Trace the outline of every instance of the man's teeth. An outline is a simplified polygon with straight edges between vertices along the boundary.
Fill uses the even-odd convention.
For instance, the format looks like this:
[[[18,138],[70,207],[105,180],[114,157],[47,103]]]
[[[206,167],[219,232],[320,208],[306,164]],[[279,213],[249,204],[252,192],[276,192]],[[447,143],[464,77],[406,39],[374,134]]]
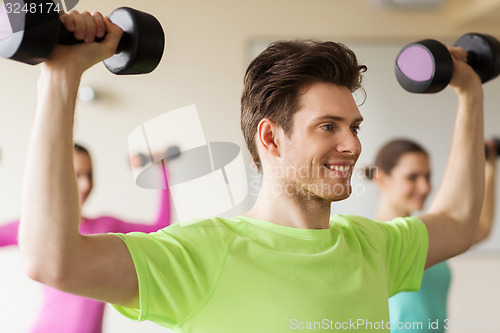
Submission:
[[[348,172],[350,168],[350,166],[338,166],[330,165],[329,168],[331,170],[343,172]]]

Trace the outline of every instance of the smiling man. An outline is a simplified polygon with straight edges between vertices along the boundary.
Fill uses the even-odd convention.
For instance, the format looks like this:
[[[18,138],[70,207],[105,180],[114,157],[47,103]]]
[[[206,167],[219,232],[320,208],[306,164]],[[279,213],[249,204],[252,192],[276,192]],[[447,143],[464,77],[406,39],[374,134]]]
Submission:
[[[358,332],[389,331],[388,297],[401,291],[418,289],[423,269],[469,249],[480,212],[484,182],[483,95],[480,79],[467,64],[464,50],[450,48],[454,61],[454,72],[451,84],[460,98],[448,166],[440,189],[428,214],[417,217],[399,218],[387,223],[348,215],[330,216],[331,203],[348,197],[351,189],[350,178],[362,148],[357,135],[362,118],[352,95],[361,85],[361,74],[366,68],[359,64],[353,52],[341,44],[331,42],[295,41],[273,43],[250,64],[245,76],[242,100],[241,126],[250,154],[262,173],[262,183],[257,203],[248,213],[231,219],[208,218],[183,226],[176,224],[151,234],[80,235],[78,231],[79,210],[71,147],[74,105],[81,75],[89,67],[113,54],[121,34],[118,28],[98,14],[72,12],[63,22],[79,36],[100,37],[107,30],[105,41],[57,48],[51,59],[44,63],[38,87],[39,96],[27,164],[21,228],[21,246],[29,275],[37,280],[63,290],[112,303],[126,316],[139,320],[150,320],[178,332],[271,332],[276,333],[302,330]]]

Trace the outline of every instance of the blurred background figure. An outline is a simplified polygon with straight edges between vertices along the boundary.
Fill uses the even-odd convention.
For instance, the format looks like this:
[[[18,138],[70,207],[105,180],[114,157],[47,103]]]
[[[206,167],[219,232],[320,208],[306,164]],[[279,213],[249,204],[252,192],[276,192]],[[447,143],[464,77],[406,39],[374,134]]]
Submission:
[[[400,217],[410,216],[423,209],[427,198],[431,190],[431,170],[429,156],[426,150],[416,142],[406,139],[395,139],[385,144],[377,153],[374,165],[365,169],[366,176],[370,179],[374,180],[379,190],[379,203],[375,219],[382,221],[387,221]],[[449,320],[447,316],[447,301],[451,278],[451,272],[447,262],[442,262],[425,270],[419,292],[402,292],[389,298],[389,307],[392,326],[391,332],[444,332]],[[486,141],[487,157],[485,167],[485,196],[479,225],[475,239],[475,244],[487,238],[491,230],[494,212],[496,175],[497,153],[496,146],[492,140]],[[404,327],[405,324],[413,328],[398,329],[397,327]],[[423,324],[419,327],[413,323]]]
[[[29,333],[67,333],[71,332],[88,333],[98,333],[102,332],[103,317],[105,308],[105,303],[70,294],[42,285],[42,303],[36,317],[33,321]],[[156,231],[170,225],[171,218],[170,194],[167,185],[166,189],[161,191],[159,207],[155,220],[151,224],[137,223],[131,223],[109,216],[102,216],[95,218],[88,218],[81,215],[80,228],[81,234],[90,234],[114,232],[120,233],[137,232],[143,232],[147,233]],[[74,144],[74,163],[80,202],[80,208],[84,205],[92,191],[93,185],[93,177],[92,162],[89,150],[78,144]],[[19,221],[14,221],[0,226],[0,247],[12,245],[17,245],[17,237]]]

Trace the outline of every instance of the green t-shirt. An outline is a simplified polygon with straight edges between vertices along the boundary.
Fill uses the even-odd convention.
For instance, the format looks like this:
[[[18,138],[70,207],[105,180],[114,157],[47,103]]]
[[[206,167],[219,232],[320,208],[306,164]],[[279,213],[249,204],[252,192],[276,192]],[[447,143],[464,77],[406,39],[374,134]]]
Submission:
[[[428,238],[425,226],[417,217],[399,218],[389,222],[378,222],[355,216],[337,215],[331,217],[329,229],[303,229],[287,227],[242,216],[229,219],[215,218],[200,220],[185,226],[175,224],[151,234],[137,233],[119,234],[130,251],[137,273],[139,287],[140,309],[115,306],[123,315],[136,320],[149,320],[177,332],[215,333],[308,332],[389,332],[388,297],[402,291],[418,290],[427,254]]]

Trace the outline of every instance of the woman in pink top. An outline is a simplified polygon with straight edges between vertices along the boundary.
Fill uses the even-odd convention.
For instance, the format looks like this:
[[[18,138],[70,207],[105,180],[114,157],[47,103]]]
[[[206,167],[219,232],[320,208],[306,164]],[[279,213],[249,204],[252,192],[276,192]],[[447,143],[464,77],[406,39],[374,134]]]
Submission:
[[[64,292],[42,285],[42,306],[28,332],[33,333],[101,333],[105,304],[101,302]],[[161,201],[157,216],[153,224],[146,225],[126,222],[110,216],[104,216],[92,219],[83,217],[80,223],[80,233],[85,234],[107,233],[111,232],[126,233],[136,231],[150,233],[170,225],[170,198],[168,189],[161,191]],[[81,207],[83,205],[91,192],[93,185],[93,179],[91,159],[89,152],[82,146],[74,144],[74,161]],[[16,221],[0,226],[0,247],[11,245],[17,245],[17,237],[19,221]]]

